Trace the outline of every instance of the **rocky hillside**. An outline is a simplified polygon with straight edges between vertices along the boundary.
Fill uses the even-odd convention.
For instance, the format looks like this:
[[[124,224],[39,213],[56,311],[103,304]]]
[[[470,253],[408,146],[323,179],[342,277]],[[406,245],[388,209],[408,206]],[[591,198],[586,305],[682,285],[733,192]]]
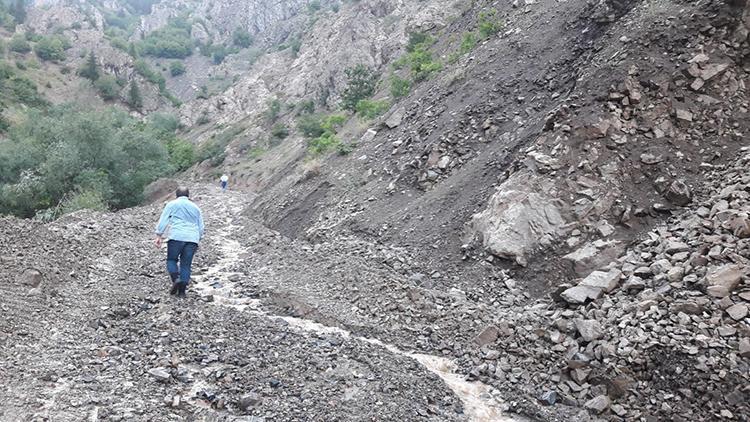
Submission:
[[[138,117],[164,111],[180,117],[179,135],[196,145],[197,163],[177,179],[200,188],[196,199],[212,221],[190,299],[172,302],[162,290],[161,256],[148,249],[149,223],[159,213],[157,204],[102,215],[81,211],[49,225],[7,218],[2,223],[4,296],[0,332],[0,371],[0,418],[19,419],[388,420],[749,420],[750,328],[750,153],[747,85],[750,73],[750,2],[740,0],[462,1],[211,1],[124,1],[34,3],[23,24],[3,33],[9,39],[21,32],[75,39],[63,60],[42,60],[36,78],[58,72],[98,96],[95,85],[62,67],[80,69],[94,50],[103,72],[123,79],[118,101]],[[8,52],[6,60],[24,61],[38,52],[41,40],[30,35],[31,52]],[[210,185],[220,173],[230,174],[231,193],[223,195]],[[143,86],[143,106],[131,107],[127,86]],[[67,92],[54,83],[41,92],[49,99],[61,102]],[[157,203],[178,181],[164,181],[151,187]]]

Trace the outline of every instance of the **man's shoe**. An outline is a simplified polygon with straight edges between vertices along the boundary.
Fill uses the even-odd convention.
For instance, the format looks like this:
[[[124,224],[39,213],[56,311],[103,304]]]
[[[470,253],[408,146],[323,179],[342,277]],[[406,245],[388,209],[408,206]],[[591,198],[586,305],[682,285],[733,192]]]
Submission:
[[[174,282],[172,285],[170,292],[170,295],[177,295],[179,291],[179,282]]]
[[[185,299],[186,295],[187,282],[180,282],[176,284],[178,285],[178,291],[177,296]]]

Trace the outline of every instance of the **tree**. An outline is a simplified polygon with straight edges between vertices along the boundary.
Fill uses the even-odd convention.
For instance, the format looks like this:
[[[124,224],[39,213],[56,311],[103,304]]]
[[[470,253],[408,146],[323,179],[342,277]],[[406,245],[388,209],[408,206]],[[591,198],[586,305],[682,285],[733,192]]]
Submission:
[[[136,110],[141,110],[143,106],[143,100],[141,95],[140,90],[135,80],[131,81],[128,98],[128,103],[130,107]]]
[[[61,61],[66,59],[65,51],[65,45],[62,39],[55,37],[44,37],[38,41],[34,48],[35,52],[40,59],[47,61]]]
[[[103,75],[94,82],[94,86],[105,101],[113,100],[119,95],[120,88],[115,77],[110,75]]]
[[[370,97],[375,93],[378,77],[372,69],[362,64],[359,64],[351,68],[346,69],[345,72],[347,79],[347,85],[342,94],[342,107],[347,110],[354,112],[359,101]]]
[[[90,80],[95,81],[99,78],[99,67],[95,53],[92,51],[89,55],[86,62],[79,72],[79,75]]]
[[[253,39],[251,35],[248,31],[241,28],[238,28],[233,35],[233,43],[237,46],[242,48],[246,48],[251,46],[253,42]]]

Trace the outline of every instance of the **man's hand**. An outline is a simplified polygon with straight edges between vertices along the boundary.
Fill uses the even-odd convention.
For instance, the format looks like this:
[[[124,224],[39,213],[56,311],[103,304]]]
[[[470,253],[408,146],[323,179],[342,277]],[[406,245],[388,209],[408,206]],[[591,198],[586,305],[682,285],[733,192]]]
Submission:
[[[154,243],[157,248],[161,248],[162,242],[162,238],[161,236],[157,236],[154,242]]]

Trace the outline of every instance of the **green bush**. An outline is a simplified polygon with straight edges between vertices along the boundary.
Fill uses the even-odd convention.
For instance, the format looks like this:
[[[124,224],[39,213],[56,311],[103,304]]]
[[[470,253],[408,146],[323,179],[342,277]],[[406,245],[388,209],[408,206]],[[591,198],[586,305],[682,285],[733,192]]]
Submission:
[[[174,137],[166,144],[170,162],[177,171],[182,171],[187,169],[196,162],[195,151],[193,144],[181,139]]]
[[[27,53],[31,51],[31,47],[28,41],[20,34],[15,34],[11,39],[8,46],[11,51],[18,53]]]
[[[392,96],[397,99],[404,97],[409,94],[411,87],[411,83],[409,80],[403,79],[397,76],[393,76],[391,79],[391,86],[390,91]]]
[[[31,217],[39,210],[59,208],[75,209],[82,204],[99,207],[104,202],[107,207],[120,208],[136,205],[142,200],[144,186],[171,171],[166,150],[149,126],[139,123],[123,112],[112,109],[101,111],[89,111],[71,107],[54,107],[42,112],[33,112],[25,122],[11,129],[9,140],[0,144],[0,182],[0,214],[13,214],[24,217]]]
[[[212,59],[213,63],[217,65],[222,63],[228,54],[228,51],[224,45],[214,45],[212,48]]]
[[[347,79],[347,85],[342,94],[342,106],[345,110],[356,111],[357,103],[362,100],[371,97],[374,93],[377,86],[378,76],[373,69],[361,64],[359,64],[351,68],[346,69],[345,72]]]
[[[287,126],[282,123],[277,123],[279,124],[274,125],[271,130],[271,133],[275,138],[282,139],[286,138],[289,134],[289,130],[288,130]]]
[[[303,116],[298,122],[298,128],[308,139],[308,148],[311,153],[316,155],[324,153],[338,146],[340,142],[336,135],[336,130],[346,122],[346,116],[338,114],[334,114],[325,117],[319,116]]]
[[[59,210],[59,214],[54,216],[62,215],[85,209],[100,211],[104,211],[108,209],[107,203],[103,196],[100,192],[93,190],[89,190],[85,191],[78,191],[67,197],[62,201]]]
[[[480,12],[478,22],[478,30],[479,34],[482,39],[486,39],[491,37],[498,33],[502,28],[502,23],[497,16],[497,9],[491,9],[487,11]]]
[[[468,32],[464,34],[461,42],[459,51],[463,54],[465,54],[473,50],[477,44],[478,40],[476,34],[473,32]]]
[[[102,98],[106,101],[112,100],[117,98],[120,90],[120,86],[117,80],[114,76],[108,75],[102,75],[94,82],[94,86]]]
[[[34,107],[46,106],[48,103],[38,91],[36,84],[32,81],[22,76],[16,75],[10,66],[4,64],[0,66],[0,106],[4,103],[19,103]]]
[[[184,74],[186,70],[185,67],[184,63],[181,61],[172,61],[170,64],[170,68],[169,68],[171,76],[178,76]]]
[[[246,30],[242,28],[237,28],[233,34],[233,44],[241,48],[245,48],[250,47],[253,43],[253,39],[250,33]]]
[[[143,106],[143,99],[138,85],[135,80],[131,80],[130,87],[128,93],[128,103],[131,108],[135,110],[141,110]]]
[[[275,98],[267,102],[268,106],[266,111],[266,115],[267,119],[271,122],[275,122],[279,116],[282,108],[282,102],[278,99]]]
[[[308,138],[312,138],[320,136],[324,133],[320,116],[312,115],[305,115],[300,117],[297,121],[297,128],[300,133],[304,136]]]
[[[166,113],[152,113],[149,117],[149,123],[154,129],[160,133],[165,134],[174,134],[177,130],[181,128],[182,126],[178,117],[172,114]]]
[[[296,111],[297,115],[308,114],[313,114],[315,111],[315,102],[312,100],[305,100],[297,104]]]
[[[168,25],[158,30],[149,33],[139,44],[140,49],[144,54],[157,57],[170,58],[184,58],[192,54],[194,44],[191,38],[191,25],[185,20],[180,18],[176,18],[169,21]]]
[[[65,60],[66,56],[65,52],[67,44],[63,38],[56,36],[50,37],[43,37],[38,41],[34,47],[34,51],[39,58],[46,61],[61,61]]]
[[[372,119],[377,117],[381,115],[387,111],[390,107],[389,102],[384,100],[379,101],[373,100],[360,100],[356,106],[356,113],[361,117],[367,119]]]

